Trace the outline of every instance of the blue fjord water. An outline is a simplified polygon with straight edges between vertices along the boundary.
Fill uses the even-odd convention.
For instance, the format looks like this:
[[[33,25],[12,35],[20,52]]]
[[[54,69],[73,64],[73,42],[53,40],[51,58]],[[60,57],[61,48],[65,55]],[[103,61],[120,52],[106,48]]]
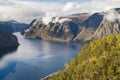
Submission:
[[[26,39],[21,35],[19,33],[15,33],[15,34],[18,38],[20,45],[17,49],[16,51],[7,53],[6,55],[0,57],[0,80],[39,80],[44,77],[54,72],[64,69],[64,65],[65,63],[69,63],[71,59],[75,57],[78,53],[80,50],[82,46],[81,44],[73,43],[67,43],[53,42],[40,40],[38,39],[34,40],[30,39]]]

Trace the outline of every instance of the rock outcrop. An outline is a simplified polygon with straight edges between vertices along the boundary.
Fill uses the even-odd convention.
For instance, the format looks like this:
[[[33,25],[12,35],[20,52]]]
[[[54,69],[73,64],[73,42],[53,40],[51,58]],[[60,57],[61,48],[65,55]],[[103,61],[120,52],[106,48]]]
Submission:
[[[81,23],[80,25],[79,32],[77,36],[74,40],[77,41],[86,41],[91,39],[91,37],[99,26],[101,22],[103,19],[104,13],[96,13],[92,15]]]

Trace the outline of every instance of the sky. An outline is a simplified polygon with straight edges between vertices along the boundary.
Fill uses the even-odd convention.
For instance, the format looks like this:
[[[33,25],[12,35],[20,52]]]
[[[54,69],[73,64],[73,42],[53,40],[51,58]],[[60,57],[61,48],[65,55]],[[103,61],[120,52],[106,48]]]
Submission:
[[[69,15],[77,13],[92,13],[97,12],[106,11],[112,8],[120,7],[120,0],[0,0],[0,21],[15,20],[19,22],[30,23],[33,19],[37,19],[42,17],[46,19],[49,19],[49,17],[53,17],[56,16],[56,17]]]

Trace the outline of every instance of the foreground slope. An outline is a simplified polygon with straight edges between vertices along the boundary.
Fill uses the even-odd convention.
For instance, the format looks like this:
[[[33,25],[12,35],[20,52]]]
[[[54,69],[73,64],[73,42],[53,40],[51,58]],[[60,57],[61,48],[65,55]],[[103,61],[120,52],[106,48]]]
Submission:
[[[116,35],[111,35],[107,37],[100,39],[94,41],[89,44],[84,45],[84,46],[79,54],[74,59],[73,58],[69,64],[66,64],[66,68],[64,70],[52,75],[53,76],[50,76],[44,79],[45,80],[120,80],[120,34]]]

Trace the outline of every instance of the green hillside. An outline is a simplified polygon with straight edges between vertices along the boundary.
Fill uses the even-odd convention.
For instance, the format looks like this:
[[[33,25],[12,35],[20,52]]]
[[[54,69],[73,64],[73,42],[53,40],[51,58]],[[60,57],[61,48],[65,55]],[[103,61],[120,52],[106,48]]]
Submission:
[[[65,65],[67,67],[62,71],[60,71],[60,72],[46,78],[45,80],[120,80],[120,35],[108,35],[110,36],[97,40],[96,40],[88,44],[84,45],[84,46],[79,54],[73,59],[72,59],[70,63]]]

